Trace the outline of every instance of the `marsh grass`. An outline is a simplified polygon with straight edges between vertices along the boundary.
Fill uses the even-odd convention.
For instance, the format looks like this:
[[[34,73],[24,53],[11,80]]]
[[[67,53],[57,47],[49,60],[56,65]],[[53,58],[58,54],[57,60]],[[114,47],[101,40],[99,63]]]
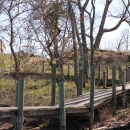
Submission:
[[[38,76],[26,76],[24,80],[24,106],[47,106],[51,104],[51,89],[52,83],[51,78],[46,78],[46,79],[42,77]],[[10,76],[3,76],[5,77],[1,77],[0,80],[1,84],[0,85],[0,98],[2,99],[0,102],[0,104],[8,104],[6,105],[14,106],[15,104],[15,99],[16,83],[17,81]],[[77,91],[76,86],[73,80],[66,79],[64,83],[65,89],[65,98],[66,100],[72,98],[76,97]],[[87,81],[84,88],[83,89],[83,93],[88,92],[90,89],[90,81]],[[59,88],[57,84],[56,85],[56,104],[58,104],[59,100]]]
[[[38,76],[26,76],[24,80],[25,80],[25,83],[24,88],[25,86],[24,93],[24,105],[27,106],[35,106],[50,105],[51,99],[51,89],[52,83],[51,78],[51,67],[48,62],[44,62],[44,69],[45,74],[49,74],[50,76],[49,78],[45,78]],[[16,83],[17,81],[10,76],[11,67],[14,63],[12,56],[13,55],[8,54],[0,55],[0,70],[5,70],[0,73],[0,98],[3,100],[0,100],[0,104],[7,104],[13,106],[15,105],[15,99]],[[43,59],[28,57],[21,57],[21,62],[23,66],[21,66],[21,71],[26,72],[32,72],[41,73],[43,64],[42,65]],[[65,98],[66,100],[71,98],[76,97],[77,91],[76,86],[73,80],[74,70],[73,61],[70,61],[70,73],[69,73],[71,78],[66,79],[64,83],[65,89]],[[90,87],[90,83],[89,79],[86,83],[84,88],[83,89],[83,93],[89,91]],[[57,84],[56,85],[56,105],[59,101],[59,88]],[[63,67],[64,75],[67,76],[68,74],[68,62],[65,66],[64,64]],[[106,66],[105,65],[101,67],[101,75],[102,77],[102,72],[106,70]],[[111,78],[111,67],[109,66],[110,67],[109,72],[109,78]],[[98,66],[96,69],[96,79],[98,76]],[[59,74],[58,67],[57,69],[57,74]],[[117,78],[118,76],[118,69],[117,71]]]
[[[24,79],[24,106],[46,106],[50,105],[51,101],[51,88],[52,84],[51,83],[51,79],[44,79],[40,77],[31,77],[29,76]],[[15,106],[16,96],[16,80],[10,77],[2,77],[4,78],[0,78],[1,83],[0,86],[0,98],[3,100],[0,100],[0,104],[3,104],[11,106]],[[65,99],[69,99],[76,96],[76,87],[74,82],[72,81],[65,81],[64,85],[65,87]],[[59,100],[59,88],[57,84],[56,85],[56,104],[58,104]]]

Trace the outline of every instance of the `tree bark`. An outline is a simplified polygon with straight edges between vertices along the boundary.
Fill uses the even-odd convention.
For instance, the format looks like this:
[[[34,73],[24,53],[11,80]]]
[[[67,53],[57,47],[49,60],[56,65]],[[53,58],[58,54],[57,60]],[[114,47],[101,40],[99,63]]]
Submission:
[[[79,88],[78,81],[78,63],[77,59],[78,59],[77,51],[77,47],[75,34],[75,30],[74,19],[72,13],[72,8],[71,3],[72,2],[68,1],[68,8],[69,6],[68,10],[70,17],[72,29],[73,40],[73,44],[74,56],[74,78],[77,89],[77,95],[78,93],[78,86]]]
[[[94,49],[99,49],[99,46],[104,32],[103,30],[105,23],[106,18],[109,7],[110,3],[109,0],[106,0],[106,3],[102,17],[102,18],[99,28],[98,33],[96,37],[94,45]]]
[[[86,38],[85,31],[84,15],[84,13],[85,9],[88,4],[89,0],[86,0],[86,1],[83,7],[81,7],[81,4],[79,0],[78,1],[78,5],[80,12],[80,20],[81,32],[82,44],[83,48],[82,46],[83,51],[83,55],[84,65],[84,74],[86,78],[87,80],[88,78],[88,51]]]
[[[14,51],[13,46],[14,37],[13,24],[13,18],[12,20],[11,15],[9,11],[8,12],[10,20],[10,28],[11,26],[10,30],[11,34],[10,41],[10,46],[11,52],[13,56],[15,64],[15,72],[16,80],[20,79],[19,78],[19,65],[18,60]]]
[[[129,0],[126,6],[124,2],[125,7],[124,12],[123,12],[121,17],[116,17],[121,19],[119,21],[114,27],[107,29],[104,28],[105,22],[107,15],[108,10],[110,5],[112,2],[112,0],[111,1],[107,0],[106,1],[106,3],[102,17],[102,18],[99,28],[98,33],[95,40],[94,47],[95,49],[99,49],[100,44],[102,37],[104,33],[113,31],[120,27],[120,26],[124,21],[129,24],[128,20],[129,22],[129,19],[127,15],[126,17],[127,13],[129,14],[129,12],[128,13],[129,10],[130,4]]]

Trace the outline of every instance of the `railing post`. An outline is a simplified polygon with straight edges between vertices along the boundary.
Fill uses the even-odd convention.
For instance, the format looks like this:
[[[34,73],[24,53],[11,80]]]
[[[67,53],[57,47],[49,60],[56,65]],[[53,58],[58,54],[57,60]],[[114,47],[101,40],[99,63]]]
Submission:
[[[15,106],[18,107],[18,83],[16,83],[16,102]]]
[[[127,81],[127,65],[126,67],[126,83]]]
[[[126,84],[126,72],[124,71],[122,71],[122,89],[123,93],[122,104],[122,108],[125,109],[126,105],[125,107],[126,99],[126,91],[125,93],[126,87],[125,88]]]
[[[109,67],[106,67],[106,83],[108,81],[109,77]]]
[[[70,64],[68,62],[67,69],[68,69],[67,76],[69,79],[70,75]]]
[[[122,82],[122,69],[123,68],[119,67],[119,84],[123,83]]]
[[[83,72],[84,68],[83,65],[84,63],[82,59],[80,59],[79,64],[79,84],[78,95],[82,95],[83,81],[84,76],[83,78]]]
[[[90,125],[89,123],[89,130],[92,130],[92,127],[94,119],[94,95],[95,81],[95,67],[93,66],[91,66],[91,75],[90,88],[90,113],[91,115],[89,121]]]
[[[51,106],[54,106],[55,104],[55,99],[56,85],[56,62],[53,62],[52,65],[52,82],[51,95]]]
[[[45,72],[45,62],[43,60],[42,65],[42,74],[44,78]]]
[[[113,97],[112,95],[113,103],[113,115],[117,114],[116,113],[116,62],[113,62],[112,65],[112,93]]]
[[[88,65],[88,78],[90,78],[90,65]]]
[[[128,83],[130,80],[130,66],[129,66],[127,67],[126,68],[126,74],[127,76],[126,79]]]
[[[60,121],[60,130],[66,130],[66,116],[65,111],[64,98],[64,82],[59,82],[59,106],[61,118]]]
[[[101,80],[100,82],[101,78],[101,66],[99,64],[98,73],[98,85],[100,88]]]
[[[21,118],[21,119],[20,123],[17,123],[16,126],[16,130],[22,130],[23,124],[23,113],[24,99],[24,80],[20,79],[18,82],[18,111],[17,116]]]
[[[105,70],[103,73],[103,89],[106,89],[107,79],[107,74]]]

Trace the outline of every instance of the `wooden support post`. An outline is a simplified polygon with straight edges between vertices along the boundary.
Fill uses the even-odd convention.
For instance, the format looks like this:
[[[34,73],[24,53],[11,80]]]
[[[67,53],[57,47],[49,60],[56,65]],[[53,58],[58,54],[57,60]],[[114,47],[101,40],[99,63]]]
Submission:
[[[126,72],[124,71],[122,71],[122,89],[123,93],[122,104],[122,108],[125,109],[126,108],[125,103],[126,105],[126,91],[125,93],[126,87],[125,88],[126,84]]]
[[[117,114],[116,113],[116,62],[113,62],[112,65],[112,92],[113,106],[113,115]]]
[[[68,71],[67,76],[69,79],[70,75],[70,64],[67,65],[68,69],[67,67]]]
[[[88,78],[90,78],[90,65],[88,65]]]
[[[95,81],[95,67],[93,66],[91,66],[91,75],[90,88],[90,114],[91,114],[89,122],[89,130],[92,130],[92,127],[94,119],[94,95]]]
[[[15,106],[18,107],[18,83],[16,83],[16,102]]]
[[[43,60],[42,65],[42,74],[44,78],[45,72],[45,62]]]
[[[103,73],[103,89],[106,89],[107,79],[107,74],[105,70]]]
[[[101,78],[101,66],[99,64],[98,73],[98,85],[100,88],[101,80],[100,82]]]
[[[79,84],[78,95],[82,95],[83,81],[83,77],[84,79],[83,74],[84,66],[83,68],[84,64],[83,66],[84,62],[83,59],[80,59],[79,64]]]
[[[127,75],[126,79],[128,83],[130,80],[130,67],[129,65],[126,69],[126,74],[127,72],[126,76]]]
[[[106,81],[108,81],[109,77],[109,67],[106,67]]]
[[[23,113],[24,99],[24,80],[20,79],[18,82],[18,110],[17,117],[20,117],[21,119],[20,123],[17,123],[16,126],[16,130],[22,130],[23,124]]]
[[[60,120],[60,130],[66,130],[66,119],[65,110],[64,97],[64,83],[63,82],[59,82],[59,104],[60,114],[62,118]]]
[[[126,72],[124,71],[122,71],[122,91],[126,90],[125,89],[126,83]]]
[[[127,65],[126,67],[126,83],[127,81]]]
[[[51,96],[51,106],[54,106],[55,104],[55,99],[56,85],[56,62],[53,62],[52,67],[52,83]]]
[[[123,68],[119,67],[119,84],[123,83],[122,82],[122,69]]]

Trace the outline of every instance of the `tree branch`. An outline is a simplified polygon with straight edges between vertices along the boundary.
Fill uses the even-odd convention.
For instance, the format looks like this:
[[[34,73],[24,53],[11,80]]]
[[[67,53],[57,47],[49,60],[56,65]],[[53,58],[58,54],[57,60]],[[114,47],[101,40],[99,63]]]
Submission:
[[[127,19],[126,15],[129,10],[130,5],[130,1],[127,5],[127,7],[124,2],[124,4],[126,8],[122,16],[122,17],[118,23],[113,27],[109,29],[105,29],[104,27],[103,32],[108,32],[116,30],[122,23],[123,22],[125,21],[126,22],[130,25],[130,21],[128,20]]]

